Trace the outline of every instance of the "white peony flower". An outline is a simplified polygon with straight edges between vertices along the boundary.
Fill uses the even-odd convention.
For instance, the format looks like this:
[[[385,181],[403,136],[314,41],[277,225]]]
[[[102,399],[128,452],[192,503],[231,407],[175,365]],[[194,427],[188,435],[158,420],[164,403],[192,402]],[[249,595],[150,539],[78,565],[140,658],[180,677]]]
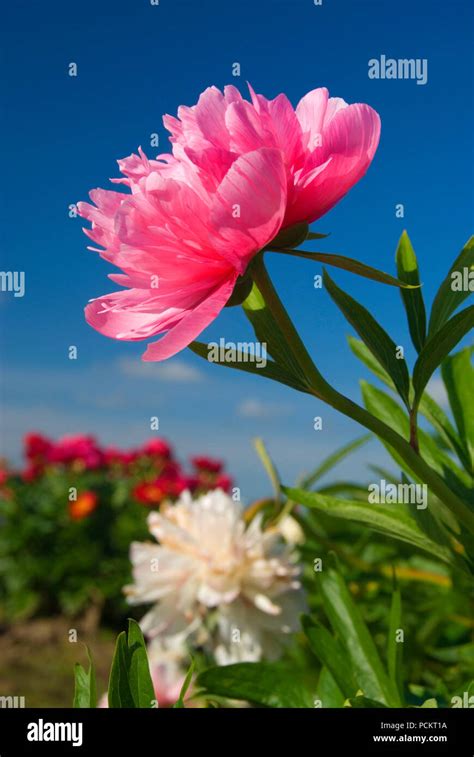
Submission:
[[[132,543],[131,550],[134,584],[125,589],[131,604],[155,603],[140,624],[148,636],[174,636],[179,641],[193,633],[197,635],[197,643],[207,643],[220,663],[241,660],[258,660],[263,656],[276,658],[281,648],[282,637],[298,628],[298,617],[303,608],[302,593],[297,578],[299,570],[292,561],[290,547],[284,544],[277,529],[262,530],[260,515],[255,517],[247,528],[243,519],[241,507],[221,490],[214,490],[194,500],[188,492],[184,492],[175,504],[164,504],[160,512],[152,512],[148,518],[149,530],[160,543]],[[213,617],[214,627],[209,631],[210,622]]]

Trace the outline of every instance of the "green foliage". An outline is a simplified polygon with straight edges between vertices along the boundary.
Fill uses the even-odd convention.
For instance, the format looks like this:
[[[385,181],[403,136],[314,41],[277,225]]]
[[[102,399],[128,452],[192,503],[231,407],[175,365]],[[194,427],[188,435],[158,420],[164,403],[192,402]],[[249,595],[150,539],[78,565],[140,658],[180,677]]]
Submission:
[[[196,663],[194,659],[192,659],[191,664],[187,672],[185,679],[181,688],[179,698],[173,706],[173,708],[185,708],[185,704],[184,701],[193,677],[195,670]]]
[[[123,585],[130,581],[129,546],[132,540],[144,540],[147,536],[146,509],[131,498],[131,481],[118,480],[102,471],[75,472],[57,469],[32,482],[24,482],[20,476],[13,476],[8,483],[12,498],[1,502],[3,523],[0,529],[0,597],[4,620],[25,618],[35,614],[50,615],[61,613],[74,616],[93,604],[103,609],[104,617],[111,622],[119,622],[126,614],[126,605],[122,592]],[[79,494],[84,491],[95,491],[99,503],[96,509],[83,519],[75,520],[70,516],[68,494],[70,487],[76,487]]]
[[[451,550],[442,544],[436,542],[426,534],[404,504],[396,503],[389,506],[372,504],[367,501],[354,501],[328,496],[319,492],[308,492],[303,490],[283,487],[285,494],[292,500],[333,518],[341,519],[363,524],[374,531],[407,543],[445,562],[458,565],[459,560]]]
[[[78,662],[75,666],[75,688],[73,708],[95,708],[97,705],[95,670],[89,649],[86,647],[89,664],[89,669],[86,671]]]
[[[305,672],[286,663],[262,663],[239,663],[226,666],[210,668],[197,676],[197,683],[201,696],[211,698],[215,696],[247,701],[258,706],[281,708],[306,708],[314,706],[313,702],[316,695],[316,685],[312,686]]]
[[[426,338],[426,314],[422,291],[419,287],[420,283],[420,278],[418,268],[418,264],[416,256],[407,233],[404,231],[399,241],[396,254],[396,261],[399,279],[415,287],[414,289],[402,288],[400,289],[402,300],[405,308],[411,339],[418,353],[420,352],[424,345]]]
[[[467,470],[474,476],[474,368],[472,364],[473,348],[466,348],[447,358],[441,368],[443,380],[447,391],[450,406],[457,428],[458,434],[455,451],[462,450],[459,455],[461,461],[467,460]]]
[[[110,708],[149,708],[154,706],[155,694],[149,668],[145,643],[139,625],[133,620],[129,618],[128,627],[128,633],[124,632],[120,633],[117,639],[115,651],[110,674],[108,693],[108,702]]]
[[[397,348],[394,342],[373,317],[368,310],[338,287],[325,270],[324,273],[324,283],[330,295],[347,319],[355,329],[365,344],[390,377],[396,387],[398,392],[407,406],[409,405],[409,377],[408,370],[405,360],[397,358]]]
[[[462,303],[470,295],[470,290],[465,288],[457,288],[453,287],[453,274],[463,275],[464,269],[468,271],[472,271],[474,267],[474,236],[472,236],[466,244],[450,269],[447,276],[443,281],[436,295],[432,306],[429,325],[429,335],[430,337],[437,333],[447,321],[450,316]]]
[[[285,248],[273,250],[272,246],[273,251],[311,260],[329,265],[358,275],[368,279],[407,290],[418,287],[418,282],[405,281],[402,277],[396,278],[365,264],[360,261],[341,255],[337,254],[313,252]]]

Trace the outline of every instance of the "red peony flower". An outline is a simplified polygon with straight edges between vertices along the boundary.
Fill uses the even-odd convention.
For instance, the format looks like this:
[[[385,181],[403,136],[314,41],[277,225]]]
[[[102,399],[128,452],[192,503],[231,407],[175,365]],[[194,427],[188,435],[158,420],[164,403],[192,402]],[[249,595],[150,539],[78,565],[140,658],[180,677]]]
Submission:
[[[187,487],[187,479],[179,475],[174,475],[164,474],[151,481],[142,482],[134,488],[133,493],[136,500],[142,504],[148,505],[159,505],[163,500],[171,498],[172,499],[178,497]]]
[[[71,464],[77,462],[81,463],[86,469],[94,469],[99,467],[103,462],[103,455],[97,444],[95,439],[91,436],[78,434],[80,435],[65,436],[53,445],[48,454],[48,461],[52,463]]]
[[[222,470],[223,466],[223,462],[209,457],[203,456],[196,456],[191,459],[191,461],[194,467],[199,471],[203,471],[208,473],[219,474]]]
[[[221,489],[225,492],[229,494],[232,487],[233,481],[229,475],[225,474],[222,474],[217,477],[213,488]]]
[[[142,453],[149,456],[166,458],[167,459],[171,457],[172,451],[170,446],[167,442],[162,439],[158,438],[153,438],[143,445],[142,449]]]
[[[24,443],[25,455],[28,460],[32,461],[45,460],[52,447],[51,442],[44,436],[36,432],[32,432],[24,436]]]

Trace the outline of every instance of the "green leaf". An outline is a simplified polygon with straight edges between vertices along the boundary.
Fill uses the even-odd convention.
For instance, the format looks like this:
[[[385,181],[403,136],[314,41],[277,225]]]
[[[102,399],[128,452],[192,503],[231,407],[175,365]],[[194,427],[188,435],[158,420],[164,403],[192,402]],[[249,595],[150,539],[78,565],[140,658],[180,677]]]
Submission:
[[[393,593],[390,614],[387,650],[388,673],[391,680],[396,687],[401,699],[402,695],[402,689],[401,664],[403,643],[397,641],[397,634],[401,626],[401,597],[400,592],[397,588]]]
[[[272,663],[261,662],[259,663],[239,663],[227,666],[211,668],[199,674],[197,678],[197,685],[202,688],[204,696],[219,696],[251,702],[256,705],[274,708],[309,708],[313,707],[316,694],[316,686],[312,687],[308,682],[306,673],[287,663],[278,662]]]
[[[392,707],[400,706],[400,700],[396,688],[389,679],[384,669],[372,637],[363,619],[359,609],[353,600],[340,573],[336,569],[326,567],[319,575],[319,580],[324,608],[332,627],[346,650],[349,664],[348,668],[352,670],[358,685],[364,696]]]
[[[110,708],[133,708],[135,707],[129,684],[128,675],[127,652],[127,637],[126,632],[121,632],[117,637],[115,650],[110,673],[108,692],[108,702]]]
[[[325,269],[323,274],[325,285],[330,295],[348,320],[358,333],[362,340],[391,378],[398,391],[408,408],[410,382],[408,370],[405,360],[396,358],[397,347],[391,338],[366,309],[336,285]]]
[[[303,489],[308,489],[325,474],[352,452],[367,442],[371,438],[371,434],[367,434],[354,440],[340,448],[326,458],[308,475],[301,480],[300,485]]]
[[[317,694],[323,708],[341,708],[344,704],[345,698],[331,673],[327,667],[323,666],[320,673]]]
[[[364,342],[350,335],[346,338],[350,348],[354,355],[366,365],[373,374],[394,391],[396,392],[396,388],[391,378],[385,370],[375,358]]]
[[[445,360],[442,364],[441,369],[443,380],[445,384],[451,409],[467,458],[470,472],[474,472],[474,368],[470,359],[474,349],[470,347],[462,350]]]
[[[288,249],[276,249],[270,248],[271,251],[320,262],[358,275],[365,278],[382,283],[404,289],[412,289],[412,285],[354,259],[342,255],[330,253],[312,252],[302,250]]]
[[[363,696],[358,696],[354,698],[348,699],[344,706],[355,708],[378,708],[386,708],[386,705],[378,701],[373,700]]]
[[[411,289],[401,288],[401,294],[407,316],[410,334],[414,345],[417,351],[420,352],[426,340],[426,312],[421,289],[419,288],[420,282],[417,259],[409,238],[407,232],[403,231],[402,235],[399,241],[396,254],[396,259],[398,275],[399,279],[407,284],[415,285],[417,288]]]
[[[181,689],[179,697],[177,701],[173,706],[173,708],[185,708],[184,700],[189,687],[190,686],[195,669],[195,661],[193,657]]]
[[[422,429],[418,429],[418,437],[421,456],[431,468],[435,470],[462,499],[468,499],[472,488],[471,479],[456,463],[449,454],[443,451],[432,437]],[[409,435],[409,421],[405,412],[393,398],[383,391],[362,380],[361,386],[364,403],[368,411],[384,422],[388,424],[402,436],[408,439]],[[400,468],[406,471],[414,480],[419,480],[403,459],[389,444],[382,442]],[[455,524],[446,507],[440,503],[444,515],[449,518],[451,527],[455,529]],[[430,497],[430,509],[433,504]]]
[[[128,644],[129,678],[130,688],[133,700],[136,708],[150,708],[155,699],[155,694],[150,672],[146,647],[143,635],[139,625],[134,619],[128,619]]]
[[[448,417],[442,409],[429,394],[426,390],[422,396],[419,406],[419,411],[431,424],[438,433],[445,444],[453,450],[457,455],[460,461],[467,471],[471,472],[472,466],[466,450],[460,438]],[[447,378],[443,376],[445,386],[447,383]],[[445,362],[442,365],[442,369]]]
[[[270,249],[291,248],[297,247],[308,239],[309,229],[308,223],[301,222],[285,228],[279,232],[265,249],[272,250]],[[316,235],[320,238],[326,235]]]
[[[344,698],[354,696],[358,689],[357,681],[354,677],[346,654],[341,642],[335,639],[327,629],[320,623],[305,615],[302,620],[302,624],[311,649],[321,664],[327,668]],[[318,693],[321,694],[320,687],[318,687]],[[326,706],[323,699],[323,706]]]
[[[454,316],[438,330],[435,335],[428,339],[418,358],[413,371],[413,383],[415,394],[414,404],[416,407],[428,382],[436,369],[449,354],[463,337],[474,327],[474,306],[470,306]]]
[[[86,646],[87,655],[89,662],[89,668],[87,671],[77,662],[74,669],[75,675],[75,688],[73,706],[75,708],[95,708],[97,705],[96,682],[95,677],[95,670],[89,648]]]
[[[431,312],[428,335],[431,337],[438,332],[452,314],[470,294],[469,288],[461,289],[457,291],[452,288],[456,276],[463,275],[464,268],[471,272],[474,266],[474,236],[472,236],[466,244],[445,278],[440,287],[434,300]]]
[[[256,283],[254,283],[251,292],[242,304],[243,311],[251,323],[257,340],[262,344],[266,344],[270,354],[279,368],[283,369],[295,380],[304,383],[304,376],[298,363],[293,353],[288,346],[288,342],[279,325],[273,316],[264,299]]]
[[[236,359],[234,362],[224,361],[215,361],[215,364],[228,368],[232,368],[249,373],[262,376],[283,384],[304,393],[311,393],[306,385],[298,380],[290,373],[285,369],[268,359],[266,365],[259,368],[255,362],[248,362],[248,356],[238,351],[235,353]],[[203,342],[194,341],[188,345],[192,352],[201,357],[207,360],[209,352],[209,346]]]
[[[408,543],[449,564],[457,564],[455,555],[446,547],[435,542],[426,535],[412,516],[407,511],[406,507],[398,504],[388,505],[376,505],[358,500],[345,500],[299,489],[295,489],[283,486],[282,490],[291,500],[331,517],[366,525],[375,531],[400,541]]]
[[[458,456],[461,462],[469,473],[471,467],[465,451],[458,436],[449,419],[444,412],[426,391],[423,394],[419,407],[419,411],[432,425],[444,440]],[[349,335],[348,339],[349,345],[352,351],[369,369],[378,378],[392,390],[396,391],[394,384],[386,372],[379,364],[368,349],[361,340],[355,338]]]
[[[275,501],[280,503],[281,496],[280,485],[281,483],[279,475],[275,465],[270,456],[261,437],[254,440],[254,446],[271,482],[274,492]]]
[[[326,238],[331,235],[329,234],[325,234],[309,231],[307,235],[307,240],[317,240],[325,238]]]
[[[124,632],[120,633],[117,639],[110,675],[108,695],[109,707],[114,708],[148,708],[152,707],[155,697],[153,685],[150,674],[146,649],[142,633],[137,622],[129,618],[128,625],[128,635]]]

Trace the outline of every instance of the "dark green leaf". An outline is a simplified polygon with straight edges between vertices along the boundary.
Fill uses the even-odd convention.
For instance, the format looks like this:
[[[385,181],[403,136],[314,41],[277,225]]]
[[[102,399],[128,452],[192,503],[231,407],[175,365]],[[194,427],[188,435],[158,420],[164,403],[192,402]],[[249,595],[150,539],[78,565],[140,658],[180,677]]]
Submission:
[[[248,356],[240,352],[235,352],[235,362],[223,361],[215,361],[215,364],[225,367],[235,369],[256,375],[260,375],[305,393],[311,393],[306,385],[297,379],[285,369],[268,359],[266,365],[259,368],[255,362],[248,362]],[[207,360],[209,352],[209,345],[194,340],[188,345],[192,352],[201,357]]]
[[[132,619],[128,619],[128,671],[131,694],[136,708],[147,708],[152,707],[155,697],[154,689],[150,673],[146,648],[142,632],[137,622]]]
[[[441,366],[442,375],[446,388],[452,413],[467,457],[469,471],[474,473],[474,369],[471,359],[473,349],[469,347],[462,350],[446,359]]]
[[[289,227],[287,227],[280,231],[274,239],[269,244],[266,249],[292,248],[297,247],[305,241],[308,237],[309,231],[308,223],[302,222]]]
[[[318,684],[318,697],[323,708],[341,708],[344,704],[345,698],[332,675],[327,667],[323,666],[320,673]]]
[[[405,282],[354,259],[342,255],[329,253],[313,252],[291,249],[272,249],[272,251],[311,260],[329,265],[358,275],[371,280],[397,287],[411,289],[412,285]]]
[[[314,706],[314,699],[316,695],[316,686],[311,686],[305,673],[286,663],[239,663],[227,666],[211,668],[199,674],[196,684],[203,689],[203,695],[219,696],[246,701],[262,706],[276,708],[310,708]]]
[[[118,636],[110,675],[108,695],[109,707],[114,708],[148,708],[153,706],[155,695],[149,669],[145,644],[142,633],[136,621],[129,619],[128,636],[124,631]]]
[[[397,588],[393,593],[391,606],[387,650],[387,657],[389,677],[396,687],[400,697],[402,696],[401,671],[401,664],[403,643],[397,640],[397,635],[401,627],[401,599],[400,592]]]
[[[256,283],[254,283],[250,293],[242,305],[243,310],[253,327],[256,338],[261,344],[265,344],[271,356],[280,369],[285,370],[294,381],[304,383],[304,378],[299,365],[291,350],[285,337],[267,305]]]
[[[406,405],[409,406],[409,393],[410,383],[408,369],[404,359],[398,359],[396,355],[397,347],[391,338],[366,309],[336,285],[325,269],[324,278],[325,285],[330,295],[335,302],[377,360],[389,375]]]
[[[419,411],[431,424],[440,436],[443,442],[456,453],[460,461],[467,471],[471,473],[472,467],[467,451],[447,415],[429,394],[426,390],[422,396],[419,407]],[[449,383],[449,379],[443,375],[444,383]],[[442,363],[442,371],[446,362]],[[453,410],[452,404],[451,409]]]
[[[337,641],[323,625],[306,615],[302,622],[303,628],[307,637],[312,650],[322,665],[327,667],[339,689],[345,698],[356,695],[358,687],[357,682],[352,673],[348,658],[342,646],[341,642]],[[326,706],[323,700],[323,707]]]
[[[81,665],[77,663],[74,668],[75,674],[75,688],[73,708],[95,708],[97,705],[95,670],[89,649],[86,647],[89,664],[89,668],[87,672]]]
[[[420,282],[417,259],[409,238],[405,230],[399,241],[396,254],[396,259],[398,275],[399,279],[408,284],[414,285],[418,288],[410,289],[401,288],[401,295],[406,311],[410,334],[414,345],[417,351],[420,352],[425,342],[426,336],[426,313],[421,288],[419,288]]]
[[[386,705],[378,701],[373,700],[363,696],[358,696],[348,700],[346,706],[349,706],[353,708],[386,708]]]
[[[182,686],[179,697],[177,701],[173,706],[173,708],[185,708],[184,700],[189,687],[190,686],[195,669],[195,661],[196,660],[192,659],[191,663]]]
[[[133,698],[130,689],[128,674],[128,666],[127,639],[126,632],[121,632],[117,637],[115,650],[110,673],[108,692],[108,702],[110,708],[134,708],[135,706]]]
[[[434,469],[461,498],[468,499],[471,488],[471,479],[456,463],[453,459],[438,446],[431,436],[422,429],[418,429],[418,435],[420,454],[429,466]],[[407,415],[397,402],[385,392],[362,380],[361,386],[364,403],[368,411],[397,431],[402,437],[409,438],[409,421]],[[447,507],[430,496],[430,508],[439,510],[454,531],[459,527]],[[383,442],[400,469],[405,470],[414,480],[419,480],[403,459],[390,445]]]
[[[333,629],[343,645],[348,655],[349,666],[353,673],[359,688],[365,696],[392,707],[400,706],[400,700],[397,690],[388,677],[384,669],[372,637],[363,619],[359,609],[353,600],[340,573],[335,569],[326,567],[319,575],[319,580],[325,611]]]
[[[350,348],[354,355],[366,365],[373,374],[394,391],[396,392],[396,388],[392,380],[388,374],[364,343],[364,342],[352,336],[348,336],[347,338]]]
[[[469,272],[473,270],[474,264],[474,236],[472,236],[466,244],[442,283],[434,300],[431,312],[428,335],[431,337],[438,332],[452,314],[472,292],[469,288],[453,289],[456,277],[464,275],[465,268]]]
[[[395,539],[411,544],[445,562],[451,564],[457,564],[455,555],[446,547],[435,542],[426,535],[417,523],[416,519],[409,514],[406,507],[400,504],[382,505],[377,505],[357,500],[346,500],[300,489],[287,488],[283,486],[282,491],[293,501],[318,511],[330,517],[367,525],[375,531]]]
[[[317,240],[325,238],[326,238],[331,235],[330,234],[326,234],[318,233],[310,231],[307,236],[307,240]]]
[[[417,405],[429,380],[437,368],[459,342],[474,326],[474,306],[470,306],[454,316],[437,331],[435,335],[428,339],[415,364],[413,375],[413,383],[415,394],[415,405]]]

